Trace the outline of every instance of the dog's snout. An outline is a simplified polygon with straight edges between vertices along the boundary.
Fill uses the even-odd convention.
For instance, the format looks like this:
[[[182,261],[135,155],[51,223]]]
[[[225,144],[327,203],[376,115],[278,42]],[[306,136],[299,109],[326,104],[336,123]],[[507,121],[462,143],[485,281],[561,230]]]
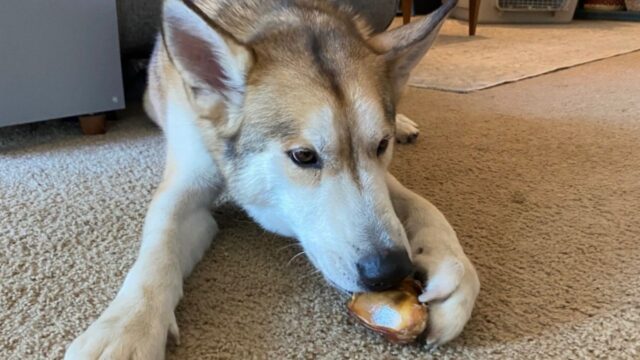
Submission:
[[[357,262],[357,268],[361,283],[369,290],[374,291],[381,291],[396,286],[405,278],[410,275],[413,269],[411,262],[406,251],[402,249],[393,249],[380,252],[369,255],[362,258]]]

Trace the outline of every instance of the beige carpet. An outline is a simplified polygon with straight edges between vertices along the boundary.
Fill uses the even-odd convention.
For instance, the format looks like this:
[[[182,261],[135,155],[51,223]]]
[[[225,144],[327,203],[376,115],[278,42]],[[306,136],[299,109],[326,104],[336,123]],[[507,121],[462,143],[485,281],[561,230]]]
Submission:
[[[460,338],[429,356],[420,346],[393,346],[355,323],[345,314],[345,296],[325,285],[302,256],[287,264],[299,250],[289,241],[266,234],[235,209],[225,208],[215,211],[222,229],[212,248],[186,283],[185,296],[177,311],[182,344],[169,346],[169,359],[257,358],[350,359],[560,359],[640,359],[640,103],[638,99],[640,54],[632,54],[473,94],[459,94],[409,89],[402,110],[423,126],[423,135],[416,145],[399,147],[393,171],[409,186],[432,200],[451,219],[470,258],[475,262],[483,285],[473,317]],[[145,209],[161,172],[163,143],[159,132],[144,118],[132,115],[113,123],[106,136],[83,137],[73,122],[56,121],[0,130],[0,359],[52,359],[61,357],[66,344],[92,321],[112,299],[136,254]]]
[[[638,50],[640,49],[640,23],[593,21],[575,21],[568,24],[550,25],[502,25],[480,24],[475,37],[468,37],[468,23],[456,20],[447,20],[434,47],[413,74],[410,82],[412,86],[458,92],[468,92],[539,75],[560,69]],[[400,25],[397,19],[395,25]]]

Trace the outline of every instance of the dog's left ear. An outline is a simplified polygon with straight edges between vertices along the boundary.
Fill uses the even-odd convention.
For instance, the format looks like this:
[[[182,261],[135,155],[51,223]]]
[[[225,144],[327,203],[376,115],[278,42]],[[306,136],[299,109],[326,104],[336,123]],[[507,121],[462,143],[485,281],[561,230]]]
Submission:
[[[211,96],[223,98],[228,105],[239,105],[243,100],[246,82],[246,75],[252,63],[252,53],[247,47],[239,43],[233,36],[217,26],[198,8],[189,0],[164,0],[162,31],[164,43],[171,59],[187,86],[190,87],[197,101],[206,104]]]
[[[392,30],[375,35],[368,40],[370,45],[386,59],[391,68],[391,79],[393,83],[396,96],[396,100],[408,80],[410,72],[418,63],[426,53],[435,40],[442,25],[449,14],[457,4],[457,0],[443,0],[443,4],[432,13],[419,20]]]

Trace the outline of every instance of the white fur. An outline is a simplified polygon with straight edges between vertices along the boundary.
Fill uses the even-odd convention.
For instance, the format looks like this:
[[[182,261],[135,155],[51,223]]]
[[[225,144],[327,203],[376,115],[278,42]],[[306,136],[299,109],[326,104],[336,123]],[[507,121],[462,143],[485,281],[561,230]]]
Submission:
[[[475,301],[480,289],[480,282],[474,267],[463,251],[455,232],[442,213],[433,205],[425,199],[405,188],[389,173],[387,180],[396,211],[403,220],[411,246],[414,264],[427,273],[428,281],[420,300],[425,302],[429,301],[429,327],[427,341],[430,345],[435,346],[448,342],[460,334],[470,317]]]
[[[337,173],[308,169],[300,169],[287,156],[280,141],[274,140],[265,151],[252,155],[246,162],[239,177],[234,178],[229,190],[235,201],[239,204],[264,228],[282,235],[295,237],[299,240],[311,262],[317,267],[329,282],[344,290],[351,291],[364,291],[356,265],[361,258],[384,249],[402,247],[407,248],[408,241],[401,223],[394,212],[385,180],[386,165],[390,159],[390,155],[381,161],[370,153],[368,148],[360,149],[356,179],[344,165]],[[328,106],[323,105],[309,112],[301,138],[304,142],[289,145],[289,148],[308,147],[316,149],[330,162],[332,157],[339,157],[338,150],[342,145],[335,122],[340,121]],[[385,135],[382,131],[384,122],[380,106],[370,102],[360,101],[358,108],[358,113],[369,121],[378,119],[378,123],[367,132],[374,136],[374,144]],[[293,182],[287,172],[301,173]]]
[[[169,89],[164,110],[157,106],[149,111],[154,117],[162,112],[167,143],[167,165],[163,181],[150,206],[145,222],[139,257],[128,274],[118,295],[100,317],[69,346],[65,359],[163,359],[167,334],[179,335],[173,312],[182,294],[182,280],[192,269],[210,243],[218,228],[209,211],[209,206],[225,185],[233,199],[265,228],[281,234],[298,238],[312,262],[331,283],[344,290],[362,291],[355,263],[365,255],[400,246],[407,248],[414,263],[428,274],[429,280],[420,299],[430,302],[429,344],[443,344],[458,335],[469,318],[479,289],[479,282],[473,266],[460,247],[454,231],[441,213],[427,201],[406,189],[386,171],[391,158],[392,144],[383,158],[372,156],[370,148],[387,135],[380,105],[362,99],[357,106],[358,116],[374,120],[366,122],[369,127],[356,132],[374,139],[371,147],[361,139],[339,139],[339,135],[351,131],[339,131],[330,108],[321,103],[314,118],[307,121],[302,135],[309,144],[325,156],[338,156],[340,141],[349,140],[361,147],[348,150],[357,152],[357,167],[324,172],[298,168],[287,156],[282,144],[275,140],[261,151],[242,159],[244,166],[220,159],[220,164],[214,163],[195,124],[196,116],[181,89]],[[166,0],[164,9],[168,47],[173,48],[171,31],[178,29],[207,42],[204,54],[185,54],[205,59],[213,56],[224,70],[231,93],[207,95],[207,99],[194,100],[219,101],[224,98],[231,117],[243,98],[244,72],[249,56],[212,29],[180,1]],[[175,64],[184,80],[197,88],[213,84],[202,84],[201,63],[181,62],[181,54],[175,54]],[[397,119],[397,135],[409,138],[418,131],[415,123],[400,114]],[[231,174],[235,178],[225,183],[224,177]],[[217,166],[226,171],[223,177]],[[421,44],[418,51],[427,50]]]
[[[128,274],[118,295],[100,317],[79,337],[68,348],[65,359],[163,359],[168,331],[177,338],[178,330],[174,315],[174,309],[182,295],[182,280],[192,269],[210,243],[217,230],[217,226],[210,214],[209,207],[215,193],[216,168],[191,121],[185,121],[185,117],[194,116],[183,107],[173,106],[169,109],[167,128],[167,160],[169,167],[165,175],[161,189],[156,194],[146,216],[139,257]]]
[[[420,132],[417,124],[405,115],[401,114],[396,114],[396,140],[401,143],[408,143],[412,142],[416,139]]]

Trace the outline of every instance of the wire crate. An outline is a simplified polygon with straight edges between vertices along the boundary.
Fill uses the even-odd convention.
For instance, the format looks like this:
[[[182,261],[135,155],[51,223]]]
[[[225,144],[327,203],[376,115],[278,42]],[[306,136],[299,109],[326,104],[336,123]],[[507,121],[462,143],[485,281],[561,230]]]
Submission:
[[[501,11],[561,11],[566,10],[569,0],[497,0],[497,8]]]
[[[572,20],[577,4],[578,0],[485,0],[481,2],[478,17],[479,23],[564,23]],[[468,20],[469,0],[459,0],[457,8],[453,11],[453,17],[464,20]]]

